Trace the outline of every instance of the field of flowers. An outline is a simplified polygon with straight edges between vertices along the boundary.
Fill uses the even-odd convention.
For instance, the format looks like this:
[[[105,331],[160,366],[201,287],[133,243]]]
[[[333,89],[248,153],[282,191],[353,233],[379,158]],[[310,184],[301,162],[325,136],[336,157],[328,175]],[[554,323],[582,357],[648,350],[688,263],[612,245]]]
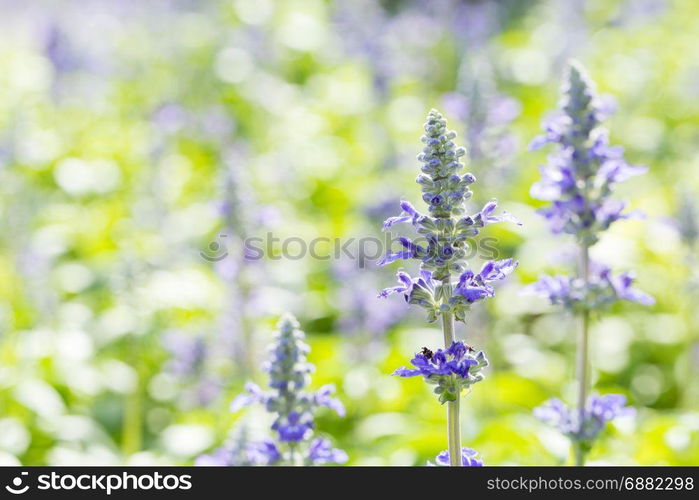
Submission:
[[[582,464],[698,465],[699,452],[699,2],[688,0],[134,0],[38,1],[0,0],[0,465],[152,464],[543,465]]]

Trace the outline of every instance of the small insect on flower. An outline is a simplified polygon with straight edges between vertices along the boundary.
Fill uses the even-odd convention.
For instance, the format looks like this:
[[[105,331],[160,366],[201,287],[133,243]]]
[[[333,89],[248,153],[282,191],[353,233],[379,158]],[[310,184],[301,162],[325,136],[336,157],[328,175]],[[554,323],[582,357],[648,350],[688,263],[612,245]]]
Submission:
[[[404,377],[423,376],[427,383],[436,386],[434,391],[439,397],[439,401],[443,403],[456,400],[463,390],[467,389],[484,378],[480,371],[489,364],[482,350],[474,355],[475,350],[462,342],[456,341],[446,350],[439,349],[434,352],[424,346],[410,362],[416,368],[409,368],[401,367],[393,373],[397,376]]]

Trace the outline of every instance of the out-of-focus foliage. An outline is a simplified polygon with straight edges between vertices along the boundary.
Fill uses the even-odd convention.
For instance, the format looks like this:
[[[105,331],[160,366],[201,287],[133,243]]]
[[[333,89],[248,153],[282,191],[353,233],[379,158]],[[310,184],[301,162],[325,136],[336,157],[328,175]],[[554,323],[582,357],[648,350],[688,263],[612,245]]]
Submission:
[[[422,464],[445,447],[445,412],[419,380],[398,380],[389,373],[421,346],[438,347],[441,334],[400,302],[375,299],[377,291],[393,283],[392,270],[375,267],[376,245],[366,245],[367,259],[297,257],[300,243],[275,244],[264,260],[244,259],[245,237],[313,238],[379,238],[380,220],[396,212],[401,196],[419,206],[415,181],[421,126],[428,108],[440,107],[468,147],[472,170],[483,189],[524,220],[524,228],[492,228],[501,256],[521,261],[515,277],[456,334],[489,354],[488,383],[476,386],[463,405],[463,444],[478,450],[487,464],[557,464],[567,460],[567,440],[534,419],[530,410],[552,395],[572,399],[573,320],[520,290],[540,274],[570,266],[569,250],[548,233],[528,192],[545,155],[526,152],[526,143],[537,134],[542,114],[556,103],[561,68],[569,56],[583,60],[602,92],[616,96],[618,111],[610,122],[613,142],[625,145],[629,161],[650,166],[649,175],[629,181],[618,194],[646,213],[646,219],[618,223],[595,248],[593,257],[621,269],[637,268],[639,287],[658,299],[651,309],[621,303],[594,323],[591,348],[596,391],[624,393],[639,410],[637,420],[612,427],[590,458],[590,463],[649,464],[698,464],[699,456],[699,326],[695,304],[699,298],[699,264],[695,247],[699,118],[699,4],[690,0],[394,1],[138,1],[28,2],[1,0],[0,31],[0,464],[186,463],[225,440],[233,427],[259,434],[268,422],[228,413],[228,404],[247,378],[262,380],[259,364],[278,316],[287,309],[297,315],[311,342],[315,384],[335,383],[349,413],[344,420],[319,413],[318,428],[349,454],[351,464]],[[335,242],[318,243],[315,255],[328,256]]]

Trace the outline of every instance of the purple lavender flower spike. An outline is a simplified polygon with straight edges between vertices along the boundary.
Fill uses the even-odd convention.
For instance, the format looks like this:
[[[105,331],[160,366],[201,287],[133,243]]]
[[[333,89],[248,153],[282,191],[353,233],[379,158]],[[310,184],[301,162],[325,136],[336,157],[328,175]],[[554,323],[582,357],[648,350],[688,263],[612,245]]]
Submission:
[[[424,127],[425,133],[421,139],[425,146],[417,158],[422,164],[416,181],[421,187],[423,200],[428,206],[429,214],[420,214],[409,202],[401,201],[402,213],[385,221],[383,231],[396,224],[410,222],[427,242],[426,246],[419,245],[405,238],[398,238],[402,248],[395,251],[389,250],[378,265],[385,265],[400,259],[420,259],[422,269],[431,271],[436,281],[442,281],[452,273],[462,273],[465,269],[464,263],[468,246],[466,240],[477,235],[481,229],[487,225],[500,222],[510,222],[520,224],[508,211],[495,215],[497,201],[493,200],[486,204],[483,209],[471,216],[465,215],[465,202],[473,195],[469,187],[477,179],[470,173],[461,174],[464,165],[460,159],[466,155],[465,148],[457,147],[454,141],[456,134],[446,128],[446,119],[438,112],[431,109]],[[436,319],[439,312],[429,316]]]
[[[648,295],[631,287],[634,277],[629,273],[614,275],[611,269],[590,259],[590,247],[598,242],[601,234],[617,221],[637,216],[636,212],[626,210],[626,203],[611,197],[617,183],[646,172],[646,168],[629,164],[625,161],[623,148],[609,145],[608,132],[600,124],[610,113],[610,107],[597,97],[592,84],[582,67],[574,61],[569,65],[562,91],[563,95],[558,111],[544,122],[544,133],[532,142],[529,149],[536,149],[552,143],[557,147],[541,171],[541,180],[532,186],[531,195],[551,203],[539,211],[546,219],[553,234],[568,233],[575,237],[580,253],[580,264],[578,277],[544,276],[527,289],[548,298],[552,304],[559,304],[580,315],[580,330],[576,360],[576,376],[578,384],[577,409],[569,410],[558,400],[536,411],[539,417],[554,424],[573,439],[576,465],[583,465],[592,441],[603,427],[605,418],[597,418],[592,408],[606,408],[618,399],[588,400],[588,337],[591,311],[601,309],[618,300],[628,300],[650,306],[655,301]]]
[[[478,458],[478,452],[472,449],[463,446],[462,451],[462,465],[466,467],[482,467],[484,464],[482,459]],[[443,451],[435,457],[435,463],[428,462],[429,466],[450,466],[450,459],[449,450]]]
[[[506,259],[498,261],[489,261],[484,264],[481,270],[478,274],[474,274],[470,269],[461,274],[458,282],[454,290],[454,296],[450,299],[452,303],[461,303],[468,305],[483,299],[494,296],[494,290],[490,283],[504,279],[517,267],[518,263],[512,259]]]
[[[538,149],[547,144],[557,144],[557,150],[549,157],[547,165],[541,168],[543,178],[531,188],[532,196],[553,203],[540,211],[549,221],[553,233],[564,232],[575,235],[580,243],[589,246],[598,241],[600,232],[605,230],[614,222],[628,217],[623,203],[609,198],[616,184],[636,175],[646,173],[646,167],[630,165],[624,160],[623,148],[610,146],[607,131],[601,127],[601,121],[606,117],[608,110],[595,93],[593,87],[584,70],[578,63],[571,63],[567,79],[563,88],[563,98],[558,112],[543,123],[544,134],[534,139],[529,149]]]
[[[462,173],[465,149],[454,144],[456,133],[448,129],[446,120],[437,110],[431,110],[424,125],[425,134],[420,139],[425,145],[417,158],[421,165],[416,181],[421,186],[422,198],[428,207],[428,214],[420,214],[409,204],[401,203],[403,211],[399,216],[390,218],[384,223],[384,230],[397,223],[410,221],[426,244],[419,245],[405,238],[398,238],[403,248],[397,251],[389,250],[379,264],[383,265],[401,259],[415,259],[420,261],[421,276],[415,279],[403,271],[398,272],[399,285],[380,291],[379,298],[400,292],[409,304],[420,305],[427,313],[427,322],[435,322],[441,317],[445,348],[433,352],[425,348],[411,360],[412,368],[401,367],[393,373],[402,377],[422,376],[427,383],[435,386],[434,391],[442,404],[447,403],[448,413],[448,443],[451,456],[448,460],[451,465],[460,465],[459,454],[461,455],[459,413],[460,397],[463,391],[484,378],[480,370],[488,364],[483,352],[474,353],[473,349],[460,342],[455,342],[454,319],[464,321],[471,304],[494,295],[492,283],[503,279],[515,269],[518,264],[510,259],[486,263],[477,275],[468,269],[467,260],[468,240],[478,235],[481,229],[490,224],[507,221],[519,224],[507,211],[495,216],[497,203],[494,199],[473,215],[466,215],[465,202],[473,195],[469,187],[477,180],[471,173]],[[453,276],[459,276],[458,281],[453,281]]]
[[[271,465],[278,464],[297,465],[302,463],[315,464],[326,463],[336,457],[346,457],[341,450],[335,450],[316,441],[310,444],[315,428],[314,413],[321,407],[330,408],[343,417],[345,412],[344,407],[340,401],[332,396],[335,388],[331,385],[325,385],[313,393],[306,390],[314,367],[305,359],[310,349],[304,341],[305,336],[294,317],[287,314],[280,320],[274,342],[270,347],[268,360],[263,364],[263,369],[269,374],[269,390],[264,391],[256,384],[248,382],[245,387],[245,393],[235,398],[231,404],[231,411],[237,411],[246,406],[259,404],[275,417],[271,427],[276,437],[277,443],[270,440],[254,443],[247,449],[246,461],[253,465]],[[201,457],[202,463],[220,462],[225,455],[222,451],[213,455]],[[315,451],[310,450],[315,445]]]
[[[411,222],[413,226],[417,227],[419,220],[423,217],[408,201],[401,201],[400,206],[403,211],[401,215],[389,218],[384,222],[382,230],[385,231],[394,225],[400,223]]]
[[[502,222],[510,222],[521,226],[522,224],[512,215],[505,211],[498,215],[491,215],[497,207],[497,200],[490,200],[474,218],[478,227],[482,227],[491,224]]]
[[[609,106],[595,94],[593,86],[581,65],[573,61],[570,65],[559,110],[544,122],[544,134],[534,140],[530,148],[535,149],[549,143],[557,146],[556,151],[549,157],[547,165],[541,168],[541,180],[532,186],[532,196],[552,203],[538,212],[546,218],[553,233],[569,233],[574,235],[585,254],[588,269],[585,276],[578,279],[569,279],[562,277],[543,277],[528,289],[547,297],[553,303],[578,311],[590,310],[622,299],[650,305],[654,300],[646,294],[631,288],[633,279],[627,273],[613,276],[608,268],[589,261],[588,248],[598,241],[600,234],[617,221],[638,216],[638,212],[626,210],[626,203],[611,197],[616,184],[647,171],[646,167],[627,164],[622,147],[610,146],[607,131],[601,127],[601,122],[609,113]]]
[[[272,429],[278,432],[280,442],[298,442],[302,441],[309,436],[314,426],[313,419],[311,415],[307,413],[300,413],[296,411],[291,411],[286,415],[282,415],[272,424]]]

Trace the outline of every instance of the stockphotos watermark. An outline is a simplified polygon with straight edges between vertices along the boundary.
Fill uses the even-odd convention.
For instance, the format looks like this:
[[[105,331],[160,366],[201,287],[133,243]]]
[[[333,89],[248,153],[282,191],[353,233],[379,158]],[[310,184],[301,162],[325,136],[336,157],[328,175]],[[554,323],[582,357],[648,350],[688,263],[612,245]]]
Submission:
[[[19,475],[13,478],[9,484],[5,486],[5,490],[14,495],[22,495],[33,490],[48,491],[70,491],[75,490],[101,492],[109,495],[117,491],[146,491],[159,490],[165,492],[179,490],[190,490],[192,486],[192,476],[188,474],[163,474],[159,472],[143,473],[131,473],[127,472],[104,474],[77,474],[57,472],[53,471],[49,474],[41,474],[36,477],[36,482],[32,483],[29,472],[22,471]]]
[[[206,249],[199,251],[201,258],[209,262],[218,262],[230,257],[244,259],[249,261],[268,260],[299,260],[307,258],[323,261],[347,259],[357,262],[360,268],[365,268],[368,262],[379,262],[389,251],[393,252],[405,250],[398,237],[390,233],[384,233],[383,237],[341,238],[317,237],[310,239],[305,239],[298,236],[279,237],[269,231],[265,236],[252,236],[242,240],[227,234],[220,234],[216,240],[210,242]],[[467,259],[478,257],[484,260],[495,260],[499,255],[497,248],[498,238],[484,237],[478,239],[466,239],[462,248],[465,250]],[[426,249],[431,248],[427,238],[419,236],[411,239],[412,243]]]

